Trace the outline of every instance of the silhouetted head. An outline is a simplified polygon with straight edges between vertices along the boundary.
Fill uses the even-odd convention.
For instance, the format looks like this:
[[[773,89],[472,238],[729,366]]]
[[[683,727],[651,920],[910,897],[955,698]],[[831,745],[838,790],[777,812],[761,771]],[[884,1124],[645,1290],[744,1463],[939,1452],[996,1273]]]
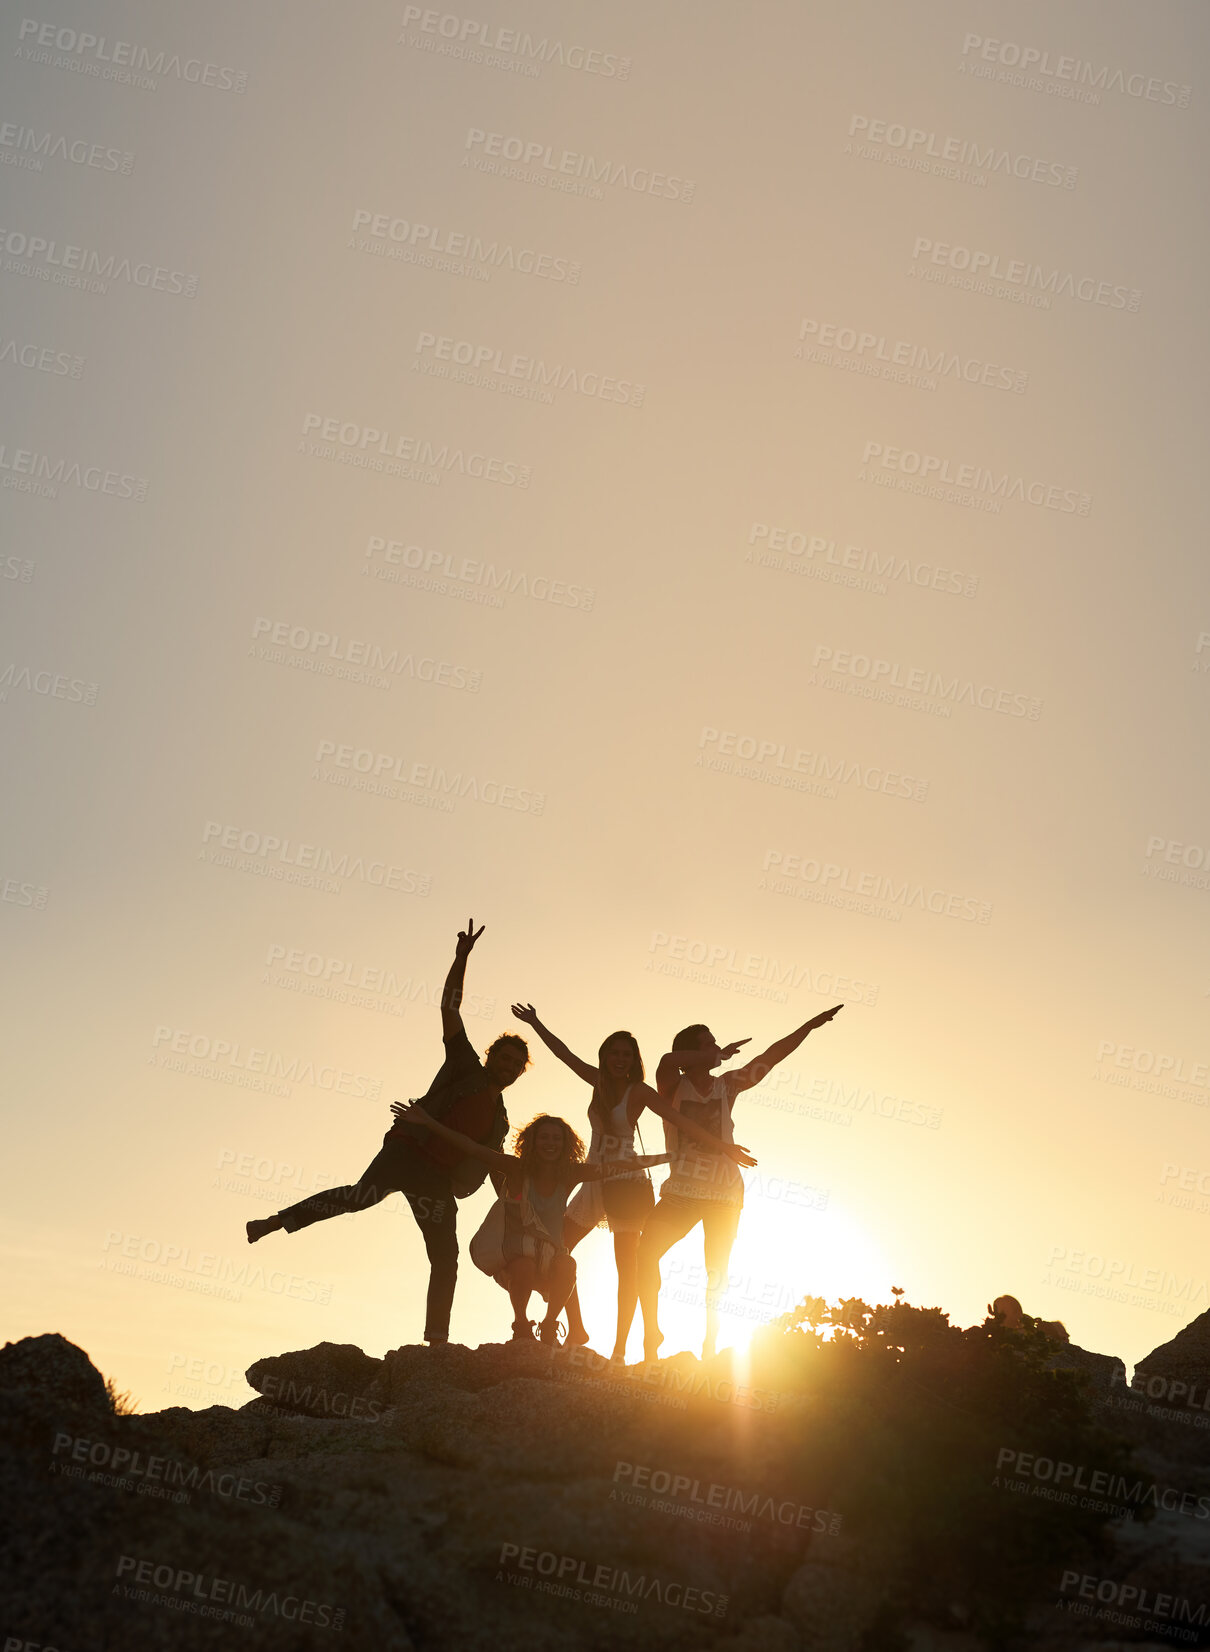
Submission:
[[[618,1102],[629,1085],[644,1082],[644,1067],[637,1041],[629,1031],[621,1030],[609,1035],[600,1046],[598,1054],[599,1081],[595,1087],[589,1110],[591,1119],[595,1109],[612,1107]]]
[[[723,1059],[722,1050],[708,1027],[703,1024],[695,1024],[681,1030],[674,1038],[672,1046],[673,1052],[693,1050],[709,1051],[712,1058],[707,1065],[712,1068],[719,1065]]]
[[[1007,1328],[1013,1330],[1022,1330],[1023,1310],[1019,1300],[1009,1295],[1001,1295],[996,1298],[991,1306],[991,1313]]]
[[[516,1132],[514,1151],[526,1169],[541,1167],[566,1167],[583,1162],[585,1154],[584,1142],[566,1121],[554,1116],[543,1114],[536,1117]]]
[[[516,1081],[529,1065],[528,1047],[524,1039],[514,1033],[505,1033],[496,1038],[485,1052],[484,1070],[493,1086],[502,1090]]]
[[[598,1055],[599,1069],[602,1076],[622,1085],[644,1082],[644,1067],[639,1047],[634,1035],[627,1031],[621,1030],[609,1035],[601,1044]]]

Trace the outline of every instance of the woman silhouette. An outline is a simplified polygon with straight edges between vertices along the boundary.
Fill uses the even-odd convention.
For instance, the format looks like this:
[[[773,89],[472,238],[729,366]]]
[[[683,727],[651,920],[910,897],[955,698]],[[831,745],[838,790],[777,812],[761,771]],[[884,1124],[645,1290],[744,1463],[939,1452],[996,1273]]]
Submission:
[[[513,1341],[530,1341],[534,1335],[527,1316],[529,1299],[535,1290],[547,1300],[548,1308],[539,1332],[542,1343],[557,1342],[558,1316],[575,1282],[575,1264],[564,1241],[563,1226],[568,1197],[579,1184],[600,1181],[613,1175],[614,1165],[584,1163],[584,1143],[567,1122],[554,1116],[541,1115],[517,1132],[514,1154],[497,1153],[432,1119],[418,1102],[407,1107],[392,1104],[399,1118],[429,1130],[462,1152],[483,1162],[498,1176],[505,1218],[489,1267],[478,1258],[474,1241],[471,1256],[508,1291],[514,1310]],[[648,1165],[668,1163],[668,1153],[634,1160],[639,1172]]]
[[[654,1193],[634,1151],[634,1133],[645,1107],[666,1119],[675,1119],[680,1130],[705,1154],[723,1154],[735,1165],[755,1165],[751,1154],[687,1117],[678,1116],[672,1105],[645,1083],[642,1056],[634,1036],[625,1030],[611,1034],[601,1043],[596,1067],[578,1057],[541,1022],[532,1004],[513,1004],[513,1015],[533,1029],[553,1053],[593,1089],[588,1111],[591,1134],[588,1161],[617,1167],[607,1180],[586,1181],[568,1208],[563,1236],[570,1252],[592,1228],[606,1223],[613,1234],[618,1281],[617,1317],[613,1359],[623,1361],[637,1301],[642,1297],[645,1354],[653,1359],[661,1339],[655,1320],[659,1278],[649,1270],[641,1283],[638,1267],[639,1243],[643,1228],[655,1208]],[[569,1344],[588,1342],[577,1293],[573,1286],[566,1302]]]

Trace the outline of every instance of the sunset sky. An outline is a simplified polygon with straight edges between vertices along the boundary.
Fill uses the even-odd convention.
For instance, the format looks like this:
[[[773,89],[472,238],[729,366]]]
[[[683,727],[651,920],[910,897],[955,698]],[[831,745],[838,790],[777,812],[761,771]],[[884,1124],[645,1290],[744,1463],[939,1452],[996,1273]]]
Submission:
[[[637,1034],[650,1074],[678,1028],[699,1020],[754,1052],[837,1001],[846,1009],[735,1109],[735,1137],[755,1153],[723,1326],[732,1344],[809,1293],[937,1305],[969,1325],[1001,1291],[1129,1366],[1209,1306],[1210,597],[1199,474],[1204,465],[1206,13],[1098,0],[1002,5],[564,4],[487,0],[470,11],[236,7],[73,5],[4,25],[3,490],[4,991],[10,1100],[6,1337],[61,1331],[147,1409],[245,1401],[251,1360],[327,1340],[379,1353],[420,1338],[427,1266],[403,1200],[247,1248],[243,1224],[320,1187],[354,1181],[379,1148],[391,1101],[423,1094],[440,1060],[439,987],[468,914],[487,928],[469,966],[467,1033],[483,1049],[523,998],[583,1057],[619,1026]],[[508,1301],[465,1255],[488,1191],[460,1207],[463,1259],[451,1335],[472,1344],[508,1335]],[[586,1132],[587,1089],[535,1042],[533,1068],[506,1096],[514,1124],[550,1109]],[[667,1352],[697,1345],[702,1320],[700,1231],[665,1259]],[[607,1352],[616,1282],[606,1233],[578,1250],[586,1323]]]

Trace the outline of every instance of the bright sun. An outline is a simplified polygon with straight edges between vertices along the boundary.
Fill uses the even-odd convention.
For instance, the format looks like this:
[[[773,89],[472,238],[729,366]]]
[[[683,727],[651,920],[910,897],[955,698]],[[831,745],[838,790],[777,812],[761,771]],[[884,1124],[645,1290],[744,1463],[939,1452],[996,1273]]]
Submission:
[[[890,1301],[894,1275],[882,1250],[842,1206],[806,1210],[785,1202],[758,1196],[747,1199],[731,1261],[727,1291],[720,1310],[719,1347],[745,1348],[758,1327],[792,1310],[807,1294],[835,1299],[858,1296],[872,1303]],[[704,1323],[705,1275],[700,1227],[664,1256],[659,1306],[663,1357],[685,1349],[700,1354]],[[608,1234],[589,1235],[576,1250],[582,1307],[594,1347],[604,1347],[612,1337],[617,1281]],[[637,1315],[627,1355],[632,1361],[641,1355],[641,1316]]]

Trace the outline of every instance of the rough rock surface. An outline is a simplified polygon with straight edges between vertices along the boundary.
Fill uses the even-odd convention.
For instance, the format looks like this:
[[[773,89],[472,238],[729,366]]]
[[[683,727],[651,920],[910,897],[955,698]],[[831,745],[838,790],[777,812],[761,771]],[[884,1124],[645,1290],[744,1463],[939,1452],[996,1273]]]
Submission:
[[[222,1645],[258,1652],[332,1646],[362,1652],[621,1650],[631,1652],[869,1652],[879,1646],[878,1607],[896,1590],[894,1554],[872,1554],[847,1532],[819,1531],[752,1511],[739,1519],[730,1492],[765,1503],[792,1496],[821,1510],[845,1507],[847,1460],[813,1401],[748,1395],[739,1362],[723,1356],[706,1368],[688,1356],[622,1371],[582,1352],[521,1345],[399,1349],[381,1361],[334,1344],[257,1361],[248,1374],[263,1396],[241,1408],[114,1416],[100,1375],[81,1351],[52,1335],[9,1345],[0,1354],[5,1419],[0,1489],[14,1534],[5,1549],[6,1635],[69,1652],[185,1652]],[[1169,1513],[1118,1534],[1102,1575],[1204,1598],[1210,1523]],[[1154,1412],[1121,1384],[1104,1403],[1138,1438],[1140,1475],[1210,1496],[1210,1431]],[[1113,1638],[1108,1626],[1047,1621],[1028,1645],[1093,1648]],[[987,1652],[975,1638],[919,1627],[913,1645]],[[673,1502],[661,1474],[694,1482]]]
[[[1166,1399],[1187,1403],[1190,1390],[1196,1388],[1202,1402],[1210,1388],[1210,1309],[1182,1329],[1172,1340],[1157,1347],[1136,1365],[1134,1381],[1137,1386],[1142,1378],[1162,1379],[1170,1385]],[[1171,1385],[1180,1383],[1188,1385],[1174,1394]]]

